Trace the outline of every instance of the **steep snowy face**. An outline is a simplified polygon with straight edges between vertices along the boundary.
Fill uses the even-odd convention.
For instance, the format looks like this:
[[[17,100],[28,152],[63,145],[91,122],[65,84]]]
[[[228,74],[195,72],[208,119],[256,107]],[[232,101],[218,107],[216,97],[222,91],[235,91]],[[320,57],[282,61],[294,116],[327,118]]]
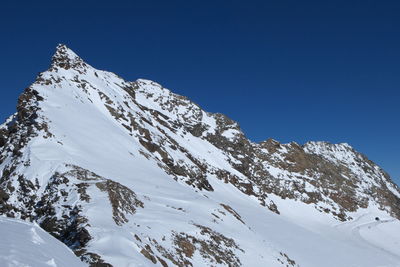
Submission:
[[[34,83],[19,97],[17,111],[0,128],[0,214],[35,221],[44,229],[67,245],[86,263],[122,266],[133,264],[143,267],[150,264],[188,266],[210,265],[249,266],[342,266],[352,264],[356,266],[374,266],[383,262],[391,267],[398,260],[397,256],[389,256],[372,247],[368,257],[356,244],[361,241],[356,239],[345,246],[342,239],[334,240],[333,235],[348,235],[346,231],[329,229],[343,221],[353,222],[363,213],[386,217],[389,222],[400,216],[400,194],[398,188],[384,171],[346,144],[330,144],[322,142],[311,142],[301,146],[295,143],[282,144],[271,139],[258,144],[249,141],[240,129],[239,125],[222,114],[210,114],[186,98],[175,94],[155,82],[141,79],[130,83],[112,73],[94,69],[64,45],[59,45],[48,70],[39,75]],[[332,248],[337,250],[349,256],[337,257],[331,254]],[[319,247],[320,257],[313,257],[315,246]],[[304,245],[304,238],[312,240]]]

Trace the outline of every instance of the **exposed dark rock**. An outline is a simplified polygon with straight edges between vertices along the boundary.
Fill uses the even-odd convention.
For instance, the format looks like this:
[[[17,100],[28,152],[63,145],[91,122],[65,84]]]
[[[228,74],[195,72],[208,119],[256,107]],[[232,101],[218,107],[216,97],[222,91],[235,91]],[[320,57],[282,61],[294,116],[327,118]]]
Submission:
[[[128,220],[125,215],[128,214],[134,214],[138,207],[144,208],[143,202],[139,200],[134,192],[130,189],[118,183],[111,180],[105,180],[107,181],[95,183],[96,185],[102,192],[107,192],[112,207],[113,213],[113,219],[117,225],[121,225],[128,222]]]
[[[157,263],[157,260],[155,256],[153,254],[155,253],[150,249],[152,248],[148,245],[146,245],[146,247],[139,252],[141,253],[148,259],[155,264]]]
[[[50,70],[55,70],[58,68],[64,68],[62,69],[68,70],[72,68],[76,70],[81,73],[84,73],[86,68],[87,68],[87,64],[79,57],[73,54],[71,54],[71,52],[65,45],[61,44],[60,43],[57,47],[56,52],[52,58],[51,66]]]
[[[7,138],[6,133],[5,131],[0,129],[0,148],[4,146],[6,143]]]
[[[228,238],[221,234],[207,227],[199,225],[194,225],[200,229],[200,234],[208,238],[200,239],[186,233],[175,233],[175,244],[177,248],[177,252],[181,257],[190,258],[197,249],[203,257],[208,259],[211,263],[216,264],[223,264],[229,266],[241,266],[241,263],[234,250],[238,250],[244,253],[244,251],[237,245],[233,239]]]
[[[113,267],[112,265],[107,263],[97,254],[90,252],[88,252],[84,249],[79,250],[75,251],[75,254],[79,257],[81,257],[82,261],[83,261],[89,264],[90,267]]]
[[[282,264],[283,266],[287,267],[294,266],[292,267],[298,266],[294,260],[290,259],[286,253],[280,252],[280,254],[282,257],[282,259],[278,258],[278,262]]]
[[[223,208],[231,214],[238,220],[242,223],[245,224],[245,223],[242,219],[240,215],[231,207],[228,205],[224,204],[220,204]]]

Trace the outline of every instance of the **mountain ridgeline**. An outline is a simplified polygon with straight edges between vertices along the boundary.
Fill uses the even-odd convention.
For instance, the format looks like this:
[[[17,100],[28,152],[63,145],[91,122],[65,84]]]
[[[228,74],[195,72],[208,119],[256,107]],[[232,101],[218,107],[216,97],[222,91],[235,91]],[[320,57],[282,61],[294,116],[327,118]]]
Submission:
[[[248,140],[236,122],[221,114],[207,112],[185,97],[173,93],[155,82],[141,79],[130,83],[112,73],[95,69],[86,63],[65,45],[59,45],[52,59],[50,69],[39,74],[34,83],[24,90],[18,100],[17,111],[0,128],[0,214],[37,223],[45,230],[72,249],[83,262],[93,266],[220,266],[349,266],[353,263],[357,266],[376,266],[377,261],[393,266],[400,262],[396,254],[389,257],[379,250],[371,248],[370,258],[362,256],[365,251],[349,242],[343,251],[350,254],[341,258],[330,250],[335,247],[340,254],[340,240],[334,240],[321,229],[338,229],[332,226],[354,222],[366,214],[396,222],[400,219],[400,191],[385,171],[347,144],[332,144],[325,142],[309,142],[303,145],[295,143],[282,144],[272,138],[258,144]]]

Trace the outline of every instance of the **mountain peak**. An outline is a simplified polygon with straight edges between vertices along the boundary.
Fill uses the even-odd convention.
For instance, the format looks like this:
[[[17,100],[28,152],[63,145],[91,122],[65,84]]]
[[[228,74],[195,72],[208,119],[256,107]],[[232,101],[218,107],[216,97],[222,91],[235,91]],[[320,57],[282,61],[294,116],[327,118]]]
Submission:
[[[187,98],[173,93],[156,82],[140,79],[134,82],[128,82],[111,72],[99,70],[87,64],[66,45],[57,45],[50,69],[41,73],[18,99],[17,113],[0,126],[0,215],[34,221],[73,250],[84,261],[92,266],[155,266],[208,266],[212,265],[237,266],[363,266],[367,267],[384,266],[399,267],[400,250],[392,252],[391,247],[397,248],[400,240],[387,238],[399,236],[400,222],[400,189],[381,168],[347,145],[324,142],[309,142],[302,146],[294,142],[282,144],[272,139],[256,144],[247,139],[237,123],[222,114],[206,112]],[[30,238],[40,243],[33,230],[29,230]],[[386,233],[379,238],[368,240],[386,229]],[[111,250],[105,245],[105,241],[116,246]],[[364,231],[372,231],[363,239]]]
[[[65,69],[76,68],[81,68],[86,66],[86,63],[73,51],[65,45],[63,44],[58,44],[56,48],[56,51],[52,58],[52,65],[50,65],[54,68],[58,68],[57,67]]]

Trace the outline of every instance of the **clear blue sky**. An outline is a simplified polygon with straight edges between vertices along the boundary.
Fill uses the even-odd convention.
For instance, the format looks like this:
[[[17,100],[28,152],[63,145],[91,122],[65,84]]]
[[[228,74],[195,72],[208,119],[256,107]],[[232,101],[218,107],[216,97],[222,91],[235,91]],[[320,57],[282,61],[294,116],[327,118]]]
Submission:
[[[177,93],[187,96],[208,111],[224,113],[239,122],[246,135],[253,141],[260,141],[271,137],[282,142],[317,140],[349,143],[388,171],[396,181],[400,183],[400,1],[394,1],[224,1],[113,1],[2,1],[0,9],[0,72],[1,78],[0,119],[2,120],[15,111],[17,97],[34,79],[38,72],[46,70],[57,43],[65,43],[93,66],[112,71],[129,80],[145,78],[154,80]]]

